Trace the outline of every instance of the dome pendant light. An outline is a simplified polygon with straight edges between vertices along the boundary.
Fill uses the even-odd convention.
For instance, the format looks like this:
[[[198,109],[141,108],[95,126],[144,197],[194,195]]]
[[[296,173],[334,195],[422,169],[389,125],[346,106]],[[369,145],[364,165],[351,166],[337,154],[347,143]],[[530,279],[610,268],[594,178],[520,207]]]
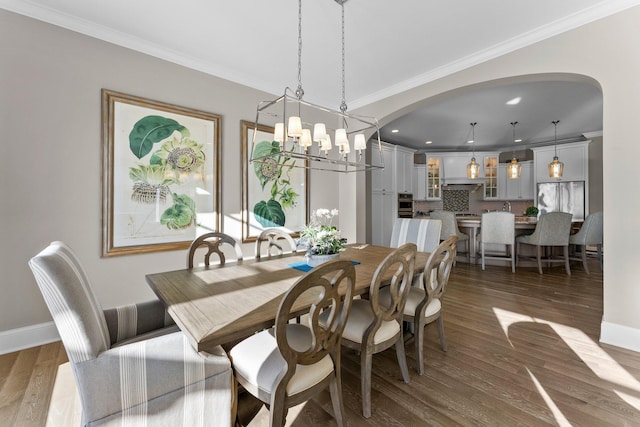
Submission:
[[[549,163],[548,170],[550,178],[560,178],[563,176],[563,172],[564,164],[559,161],[557,154],[557,125],[559,122],[559,120],[552,121],[552,125],[553,123],[555,128],[554,133],[554,153],[553,162]]]
[[[475,127],[477,124],[477,122],[473,122],[469,124],[472,126],[472,139],[471,143],[473,144],[473,148],[472,157],[470,162],[467,166],[467,178],[472,179],[476,179],[479,177],[480,165],[476,162],[475,155]]]
[[[520,177],[521,171],[521,166],[518,162],[515,156],[515,153],[512,149],[512,158],[511,162],[507,167],[507,175],[509,179],[516,179]],[[515,135],[515,127],[518,123],[517,121],[509,123],[513,126],[513,140],[515,144],[516,140]]]

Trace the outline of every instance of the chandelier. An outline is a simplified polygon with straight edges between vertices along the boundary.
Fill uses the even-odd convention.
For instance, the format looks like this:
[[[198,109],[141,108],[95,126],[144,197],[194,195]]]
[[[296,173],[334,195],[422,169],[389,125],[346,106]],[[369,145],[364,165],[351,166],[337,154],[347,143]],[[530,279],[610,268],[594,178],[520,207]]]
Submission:
[[[521,171],[521,166],[518,162],[515,156],[515,152],[512,148],[512,158],[511,162],[507,167],[507,175],[509,179],[516,179],[520,177]],[[515,126],[519,123],[516,121],[510,123],[513,128],[513,139],[514,145],[516,142],[520,142],[520,140],[517,140],[515,136]]]
[[[384,168],[384,163],[378,122],[376,118],[356,115],[347,113],[347,107],[345,99],[345,80],[344,3],[348,0],[334,0],[342,7],[342,101],[338,111],[323,107],[303,100],[302,78],[301,80],[302,24],[301,0],[298,0],[298,87],[294,92],[287,86],[283,95],[273,100],[258,102],[252,143],[251,162],[273,164],[278,164],[281,159],[296,159],[293,167],[341,172],[345,173],[371,170]],[[274,129],[272,141],[255,141],[259,126],[268,126]],[[366,134],[375,136],[369,160],[365,154],[367,147]]]
[[[467,164],[467,177],[470,179],[476,179],[479,177],[480,165],[476,162],[475,155],[475,127],[477,124],[477,122],[470,123],[472,130],[472,141],[467,141],[474,145],[473,146],[472,158],[469,164]]]
[[[554,178],[560,178],[563,176],[563,172],[564,164],[559,161],[557,154],[557,124],[559,123],[559,119],[551,122],[554,126],[554,155],[553,160],[548,166],[549,177]]]

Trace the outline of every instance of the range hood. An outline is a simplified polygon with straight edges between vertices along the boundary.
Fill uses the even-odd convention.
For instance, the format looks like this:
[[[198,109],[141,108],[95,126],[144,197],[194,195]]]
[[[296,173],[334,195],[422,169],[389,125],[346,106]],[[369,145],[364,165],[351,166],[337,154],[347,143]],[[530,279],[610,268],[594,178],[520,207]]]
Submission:
[[[466,177],[445,177],[443,181],[443,186],[460,185],[464,185],[481,186],[484,180],[480,179],[471,179]]]

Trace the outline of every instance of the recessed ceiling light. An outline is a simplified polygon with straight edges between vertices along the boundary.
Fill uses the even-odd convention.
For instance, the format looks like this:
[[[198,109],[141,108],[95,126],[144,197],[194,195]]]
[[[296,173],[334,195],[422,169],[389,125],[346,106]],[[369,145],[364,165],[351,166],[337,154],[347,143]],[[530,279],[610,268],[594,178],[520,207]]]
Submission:
[[[506,102],[507,105],[516,105],[520,103],[521,99],[521,97],[516,97]]]
[[[467,143],[470,144],[474,143],[474,140],[468,140]]]
[[[393,133],[397,133],[400,131],[398,129],[394,129],[390,131]]]
[[[428,140],[429,141],[425,141],[425,145],[426,144],[429,145],[427,144],[432,144],[432,141]]]
[[[514,142],[517,143],[522,142],[522,139],[515,139]]]

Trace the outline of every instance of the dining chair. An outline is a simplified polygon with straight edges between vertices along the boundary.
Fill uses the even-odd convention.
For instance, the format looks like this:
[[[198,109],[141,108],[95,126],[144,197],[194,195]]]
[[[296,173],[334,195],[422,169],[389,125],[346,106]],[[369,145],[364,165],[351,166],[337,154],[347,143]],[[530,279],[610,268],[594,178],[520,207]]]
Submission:
[[[601,270],[603,269],[602,253],[603,235],[603,212],[597,212],[588,215],[586,218],[579,231],[569,237],[569,245],[573,248],[580,247],[580,256],[570,256],[570,260],[581,260],[586,273],[590,275],[587,262],[587,254],[586,247],[595,245],[597,248],[597,253]]]
[[[92,289],[88,276],[73,251],[62,242],[52,242],[49,246],[32,258],[29,264],[63,343],[74,375],[82,407],[82,425],[225,426],[231,426],[235,419],[235,385],[230,361],[221,347],[199,352],[195,350],[175,325],[159,300],[102,310]]]
[[[273,255],[280,255],[287,252],[295,253],[297,250],[297,246],[290,234],[279,228],[269,228],[262,231],[256,240],[255,249],[255,258],[259,260],[262,256],[262,245],[266,243],[266,255],[269,257]]]
[[[351,307],[355,283],[355,267],[350,261],[334,260],[316,267],[293,284],[280,302],[274,327],[250,336],[232,348],[230,352],[237,380],[247,391],[269,406],[270,426],[284,426],[288,408],[306,401],[313,395],[329,386],[335,416],[338,426],[344,426],[344,410],[342,396],[340,350],[341,339]],[[288,323],[291,318],[299,314],[298,305],[308,306],[308,325]],[[319,321],[321,312],[323,321]]]
[[[457,224],[457,220],[454,212],[439,210],[434,210],[429,215],[431,219],[438,219],[442,221],[442,225],[440,241],[444,241],[450,236],[454,235],[458,238],[458,242],[465,242],[467,261],[470,262],[470,242],[469,235],[460,231]],[[454,264],[455,266],[455,259]]]
[[[512,272],[515,272],[515,214],[508,212],[487,212],[482,214],[480,233],[478,233],[478,241],[480,248],[482,270],[485,270],[485,259],[510,260]],[[488,252],[486,246],[494,244],[501,245],[505,245],[506,249],[505,254],[496,253],[495,251]]]
[[[412,282],[417,247],[414,243],[407,243],[389,254],[379,265],[373,275],[368,294],[368,299],[357,299],[353,301],[351,312],[343,333],[342,345],[360,352],[361,386],[363,417],[367,418],[371,416],[371,394],[372,356],[395,345],[396,354],[404,382],[409,383],[409,377],[404,347],[404,342],[402,318],[407,296]],[[379,297],[380,288],[388,284],[390,297],[388,304],[381,304]],[[391,276],[390,282],[384,280]]]
[[[542,263],[542,249],[552,248],[544,259],[545,263],[564,263],[566,272],[569,276],[571,274],[569,260],[569,238],[571,227],[572,214],[563,212],[548,212],[540,215],[533,233],[529,235],[524,235],[516,237],[516,265],[518,265],[520,259],[525,258],[537,260],[539,274],[543,274]],[[529,257],[522,255],[521,248],[523,244],[536,246],[536,257]],[[562,247],[563,251],[563,258],[553,257],[553,247]]]
[[[430,255],[426,262],[424,270],[419,276],[419,284],[411,287],[407,296],[407,300],[403,312],[403,321],[412,325],[416,360],[416,370],[421,376],[424,371],[424,350],[423,346],[424,340],[424,329],[427,324],[437,321],[440,340],[443,351],[447,351],[442,314],[442,301],[456,254],[457,246],[457,236],[450,236],[431,251]],[[380,291],[379,301],[383,305],[388,306],[391,300],[390,291],[387,287]],[[412,337],[408,337],[405,343],[409,341]]]
[[[208,266],[211,265],[210,260],[211,255],[215,253],[218,257],[220,265],[224,265],[226,261],[225,248],[228,244],[235,252],[236,260],[240,262],[243,258],[242,248],[239,243],[233,238],[226,234],[218,232],[211,232],[202,235],[196,238],[189,247],[187,255],[187,268],[194,268],[194,257],[199,248],[206,246],[207,250],[206,254],[204,256],[204,266]]]
[[[403,218],[396,218],[394,221],[390,243],[390,247],[397,248],[406,243],[415,243],[419,252],[430,252],[439,245],[442,225],[442,221],[431,219]]]

